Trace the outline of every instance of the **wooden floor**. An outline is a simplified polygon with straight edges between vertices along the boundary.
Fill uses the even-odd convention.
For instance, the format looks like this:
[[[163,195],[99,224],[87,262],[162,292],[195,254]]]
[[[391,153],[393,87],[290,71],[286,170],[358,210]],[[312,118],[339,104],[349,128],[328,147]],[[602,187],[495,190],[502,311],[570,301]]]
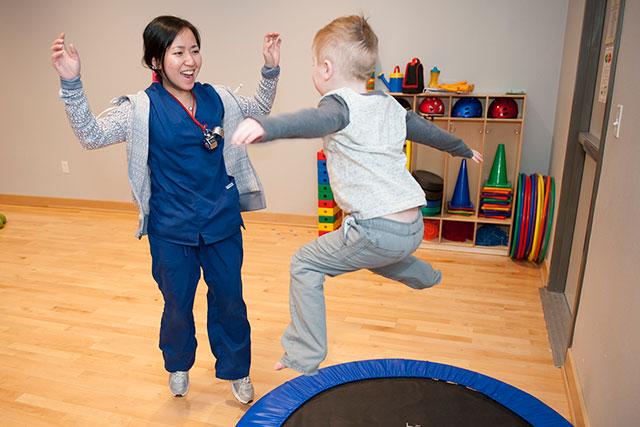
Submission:
[[[151,275],[148,241],[133,238],[137,223],[136,213],[0,205],[0,212],[7,216],[7,224],[0,231],[0,422],[4,426],[117,426],[121,425],[234,426],[248,408],[235,402],[227,382],[214,378],[214,360],[207,343],[205,321],[205,284],[199,286],[195,312],[199,345],[196,363],[191,372],[191,390],[186,398],[172,398],[168,391],[166,374],[157,341],[163,300]],[[324,366],[372,358],[407,358],[433,361],[472,370],[499,379],[533,395],[569,419],[569,410],[561,370],[553,366],[539,295],[541,276],[538,267],[499,256],[420,250],[416,254],[444,272],[443,284],[420,292],[365,271],[328,279],[325,287],[328,316],[329,354]],[[248,222],[245,234],[244,292],[252,328],[253,362],[251,372],[257,399],[298,374],[290,370],[274,372],[271,366],[281,356],[280,336],[288,322],[288,267],[294,250],[317,236],[314,229]]]

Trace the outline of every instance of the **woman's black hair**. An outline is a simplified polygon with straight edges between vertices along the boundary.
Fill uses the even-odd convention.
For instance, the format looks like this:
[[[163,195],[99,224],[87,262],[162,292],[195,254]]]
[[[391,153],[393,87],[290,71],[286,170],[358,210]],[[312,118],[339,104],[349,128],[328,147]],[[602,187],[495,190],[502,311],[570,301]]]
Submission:
[[[154,58],[158,64],[164,64],[165,53],[167,49],[173,42],[175,38],[182,30],[186,28],[190,29],[194,36],[198,47],[200,47],[200,36],[198,31],[193,24],[183,19],[173,16],[163,16],[159,16],[152,20],[146,27],[143,33],[144,53],[143,60],[147,67],[157,72],[153,64]],[[161,73],[157,73],[160,80],[162,79]]]

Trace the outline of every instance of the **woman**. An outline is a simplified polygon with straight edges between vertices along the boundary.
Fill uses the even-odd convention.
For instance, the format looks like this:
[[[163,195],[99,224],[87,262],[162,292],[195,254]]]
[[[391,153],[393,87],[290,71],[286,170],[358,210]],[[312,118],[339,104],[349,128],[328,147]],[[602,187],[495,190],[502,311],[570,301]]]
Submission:
[[[139,210],[139,225],[136,238],[148,233],[152,263],[152,272],[165,301],[160,330],[160,344],[169,378],[170,392],[175,396],[185,396],[189,388],[189,371],[195,360],[196,344],[193,305],[201,268],[208,287],[208,335],[211,349],[216,358],[216,377],[230,381],[233,394],[243,404],[253,401],[254,392],[249,373],[251,355],[250,328],[242,295],[241,268],[243,258],[240,211],[262,209],[266,205],[261,184],[245,150],[224,143],[224,132],[231,136],[238,123],[246,116],[268,114],[273,103],[279,74],[280,40],[277,33],[266,34],[263,47],[264,64],[260,85],[252,98],[237,97],[226,87],[197,83],[197,76],[202,64],[199,32],[190,22],[173,16],[159,16],[149,23],[143,33],[145,64],[155,72],[155,82],[144,91],[120,97],[113,101],[116,106],[99,120],[92,115],[80,81],[80,58],[72,44],[66,50],[64,32],[51,45],[52,63],[61,78],[61,96],[72,127],[84,148],[95,149],[126,140],[128,172],[134,202]]]

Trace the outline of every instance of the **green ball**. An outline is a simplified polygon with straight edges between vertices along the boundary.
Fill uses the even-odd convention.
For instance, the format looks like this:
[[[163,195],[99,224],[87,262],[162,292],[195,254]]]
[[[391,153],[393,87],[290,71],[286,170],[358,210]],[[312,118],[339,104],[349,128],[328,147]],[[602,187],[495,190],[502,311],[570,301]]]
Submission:
[[[0,213],[0,223],[2,224],[6,223],[6,216],[4,214]]]

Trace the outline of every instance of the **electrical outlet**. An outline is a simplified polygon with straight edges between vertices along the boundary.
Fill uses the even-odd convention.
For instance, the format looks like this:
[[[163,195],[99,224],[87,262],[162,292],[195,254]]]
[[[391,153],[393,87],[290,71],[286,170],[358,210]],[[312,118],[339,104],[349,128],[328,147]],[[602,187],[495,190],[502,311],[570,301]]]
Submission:
[[[68,161],[63,161],[65,160],[61,161],[61,166],[62,172],[66,174],[70,173]]]

